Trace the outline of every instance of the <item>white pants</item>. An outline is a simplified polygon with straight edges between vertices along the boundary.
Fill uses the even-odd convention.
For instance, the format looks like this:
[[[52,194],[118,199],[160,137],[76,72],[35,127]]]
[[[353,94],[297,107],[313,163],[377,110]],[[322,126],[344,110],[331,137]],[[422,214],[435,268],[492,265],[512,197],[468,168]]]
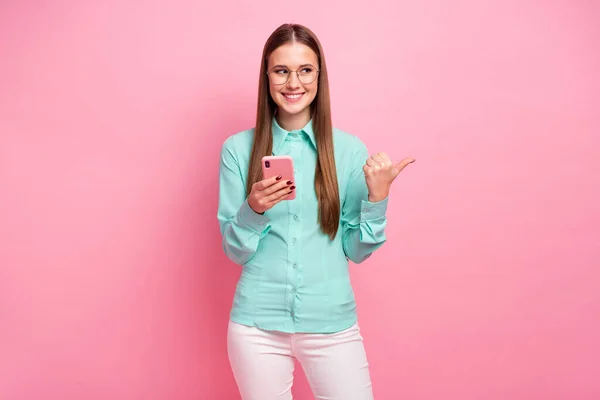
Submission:
[[[301,333],[291,334],[264,330],[239,324],[229,321],[227,344],[229,359],[236,382],[243,400],[292,400],[291,390],[293,381],[294,359],[298,359],[305,373],[316,400],[373,400],[371,379],[362,337],[357,324],[348,329],[332,334],[317,334]]]

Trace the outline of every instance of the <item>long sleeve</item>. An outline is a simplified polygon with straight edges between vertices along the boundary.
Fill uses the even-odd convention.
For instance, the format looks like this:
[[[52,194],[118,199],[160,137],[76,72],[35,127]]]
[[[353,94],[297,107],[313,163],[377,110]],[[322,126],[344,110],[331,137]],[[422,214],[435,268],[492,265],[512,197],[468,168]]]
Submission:
[[[385,230],[386,223],[387,199],[374,203],[368,201],[368,191],[363,170],[363,166],[369,156],[368,151],[363,142],[356,138],[355,153],[352,159],[353,164],[351,168],[347,192],[342,207],[341,213],[343,250],[347,257],[356,264],[364,261],[386,241]]]
[[[253,211],[247,202],[246,191],[240,168],[233,151],[231,137],[223,144],[220,157],[218,219],[222,236],[222,246],[226,255],[235,263],[243,265],[252,259],[258,247],[259,242],[269,231],[271,227],[269,218]]]

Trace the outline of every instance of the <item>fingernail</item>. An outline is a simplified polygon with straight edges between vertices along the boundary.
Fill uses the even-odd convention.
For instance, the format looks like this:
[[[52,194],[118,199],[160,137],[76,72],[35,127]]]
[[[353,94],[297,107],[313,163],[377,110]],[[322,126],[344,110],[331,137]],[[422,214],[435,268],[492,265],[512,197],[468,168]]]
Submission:
[[[291,190],[295,189],[295,186],[291,186],[290,188]]]
[[[278,176],[277,175],[276,180],[280,180],[282,178],[281,174],[280,176]]]
[[[288,186],[289,185],[293,183],[292,181],[287,181]]]

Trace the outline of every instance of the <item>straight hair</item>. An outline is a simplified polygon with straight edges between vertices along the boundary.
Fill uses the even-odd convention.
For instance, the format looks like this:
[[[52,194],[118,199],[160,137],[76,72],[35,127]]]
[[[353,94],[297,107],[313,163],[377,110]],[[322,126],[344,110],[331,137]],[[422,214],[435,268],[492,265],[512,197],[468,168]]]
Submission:
[[[290,43],[301,43],[313,50],[317,56],[319,64],[319,69],[317,94],[311,105],[311,114],[317,149],[317,161],[314,179],[316,196],[318,200],[318,222],[322,231],[333,240],[337,234],[340,218],[340,200],[334,151],[329,88],[327,69],[323,50],[320,42],[314,33],[306,27],[298,24],[283,24],[273,32],[265,43],[262,56],[259,81],[256,123],[249,165],[247,187],[247,194],[251,193],[252,185],[262,179],[262,171],[261,164],[263,156],[271,155],[273,150],[272,122],[277,106],[270,94],[269,87],[269,79],[267,74],[268,60],[271,54],[282,45]]]

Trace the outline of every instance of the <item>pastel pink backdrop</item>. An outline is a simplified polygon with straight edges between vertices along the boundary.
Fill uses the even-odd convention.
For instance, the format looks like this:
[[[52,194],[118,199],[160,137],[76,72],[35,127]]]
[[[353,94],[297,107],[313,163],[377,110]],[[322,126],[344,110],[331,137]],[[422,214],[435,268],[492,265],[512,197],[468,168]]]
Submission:
[[[377,399],[513,400],[600,399],[600,198],[600,100],[599,3],[590,1],[376,1],[352,6],[347,1],[305,2],[97,1],[2,1],[0,7],[0,394],[2,400],[239,399],[226,357],[226,323],[239,269],[222,253],[216,215],[219,148],[226,136],[253,126],[260,52],[267,35],[282,22],[306,23],[321,37],[330,70],[335,125],[361,137],[372,151],[386,150],[395,160],[411,155],[417,159],[394,184],[389,211],[388,243],[365,264],[350,267]],[[299,400],[312,398],[302,373],[293,392]]]

